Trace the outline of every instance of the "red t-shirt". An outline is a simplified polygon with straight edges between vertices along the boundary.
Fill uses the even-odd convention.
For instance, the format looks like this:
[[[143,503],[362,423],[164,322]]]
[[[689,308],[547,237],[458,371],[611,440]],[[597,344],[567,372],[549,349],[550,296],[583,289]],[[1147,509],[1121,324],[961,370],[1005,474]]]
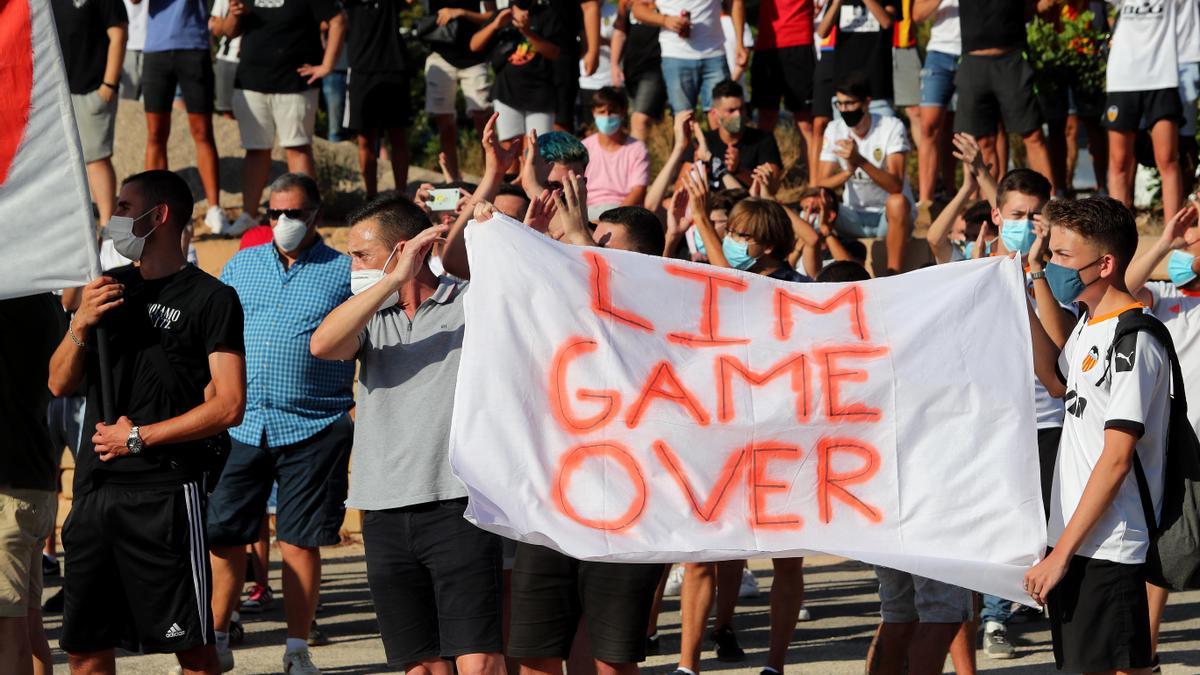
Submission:
[[[239,250],[267,243],[273,241],[273,229],[268,225],[257,225],[248,230],[242,235],[239,246]]]
[[[813,0],[763,0],[759,8],[758,26],[759,30],[755,45],[755,50],[772,49],[813,45]]]

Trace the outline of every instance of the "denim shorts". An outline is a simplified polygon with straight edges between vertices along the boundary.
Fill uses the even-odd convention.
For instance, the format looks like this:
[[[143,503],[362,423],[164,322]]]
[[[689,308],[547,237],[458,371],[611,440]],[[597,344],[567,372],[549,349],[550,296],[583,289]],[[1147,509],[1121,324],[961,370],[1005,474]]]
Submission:
[[[876,238],[885,236],[888,229],[888,223],[885,209],[877,212],[855,209],[839,203],[837,218],[833,226],[839,233],[858,238]]]
[[[712,89],[718,83],[730,77],[725,55],[721,55],[697,60],[662,57],[662,71],[666,86],[669,104],[674,114],[695,109],[698,101],[703,111],[712,109]]]
[[[1180,130],[1180,136],[1192,137],[1196,135],[1197,119],[1197,101],[1200,97],[1200,63],[1194,63],[1179,64],[1179,81],[1178,88],[1183,109],[1183,124]]]
[[[954,78],[958,68],[959,57],[954,55],[936,51],[931,51],[926,53],[924,64],[921,70],[921,107],[940,107],[954,110],[955,94]]]
[[[886,623],[960,623],[971,619],[973,612],[973,596],[969,590],[934,580],[876,565],[875,569],[879,582],[879,591],[881,602],[881,620]]]

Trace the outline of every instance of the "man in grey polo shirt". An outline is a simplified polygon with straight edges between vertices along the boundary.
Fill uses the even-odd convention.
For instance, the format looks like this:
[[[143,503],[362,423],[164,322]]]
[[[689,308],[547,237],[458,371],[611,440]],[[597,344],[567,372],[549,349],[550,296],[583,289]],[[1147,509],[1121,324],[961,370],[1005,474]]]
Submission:
[[[467,493],[448,465],[448,438],[465,321],[463,302],[469,283],[433,275],[426,263],[431,246],[447,229],[432,226],[426,214],[404,196],[378,198],[350,215],[351,297],[331,313],[311,337],[310,350],[316,358],[360,361],[354,455],[347,505],[364,510],[363,527],[368,577],[389,667],[421,675],[451,675],[447,659],[454,658],[459,671],[482,675],[500,675],[503,669],[501,607],[501,543],[498,537],[476,528],[463,518]]]

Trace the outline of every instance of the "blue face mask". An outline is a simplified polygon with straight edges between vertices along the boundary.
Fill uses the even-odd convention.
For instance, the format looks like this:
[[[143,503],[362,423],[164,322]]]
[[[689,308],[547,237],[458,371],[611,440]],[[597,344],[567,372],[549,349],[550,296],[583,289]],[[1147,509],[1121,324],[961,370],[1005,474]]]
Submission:
[[[730,265],[735,268],[741,270],[748,270],[756,263],[757,259],[752,257],[748,253],[748,244],[743,242],[740,243],[735,241],[730,237],[726,237],[722,243],[722,251]]]
[[[1193,265],[1195,260],[1195,256],[1180,250],[1173,250],[1168,259],[1168,275],[1173,284],[1177,287],[1181,287],[1186,285],[1196,279],[1198,275],[1193,269]]]
[[[707,257],[707,251],[702,238],[697,228],[693,228],[692,231],[693,235],[693,239],[697,253],[703,256]]]
[[[1079,273],[1084,269],[1095,266],[1103,257],[1079,269],[1068,268],[1051,262],[1046,263],[1044,270],[1046,280],[1049,285],[1056,300],[1065,305],[1073,303],[1091,282],[1087,283],[1083,282]]]
[[[1000,231],[1000,236],[1006,248],[1011,252],[1019,252],[1026,255],[1031,248],[1036,237],[1033,227],[1033,221],[1029,219],[1014,220],[1004,219]]]
[[[608,136],[615,134],[621,127],[621,117],[616,115],[597,115],[593,117],[595,125],[599,133]]]
[[[963,258],[967,260],[972,259],[975,248],[975,241],[968,242],[959,242],[963,254]],[[985,242],[985,257],[991,255],[992,251],[992,242],[990,241]]]

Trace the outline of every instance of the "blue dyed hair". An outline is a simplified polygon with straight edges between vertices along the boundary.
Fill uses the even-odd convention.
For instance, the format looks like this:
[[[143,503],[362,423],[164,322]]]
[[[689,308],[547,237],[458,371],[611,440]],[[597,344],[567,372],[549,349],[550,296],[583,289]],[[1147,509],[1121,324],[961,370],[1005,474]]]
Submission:
[[[567,164],[574,163],[579,163],[586,166],[588,162],[588,151],[579,139],[573,135],[562,131],[552,131],[540,135],[537,139],[538,151],[546,162]]]

